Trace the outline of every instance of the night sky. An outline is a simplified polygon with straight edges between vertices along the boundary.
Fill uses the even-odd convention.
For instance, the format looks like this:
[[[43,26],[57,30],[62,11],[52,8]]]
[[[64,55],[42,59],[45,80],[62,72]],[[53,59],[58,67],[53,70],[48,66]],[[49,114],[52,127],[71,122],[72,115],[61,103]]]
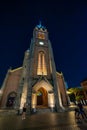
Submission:
[[[67,82],[69,87],[74,87],[79,86],[81,81],[87,78],[87,2],[80,2],[80,0],[76,2],[66,2],[68,1],[55,2],[55,0],[52,2],[48,0],[48,1],[43,0],[43,1],[34,2],[33,0],[30,2],[29,0],[19,1],[14,0],[10,1],[3,1],[4,2],[0,2],[0,87],[2,84],[8,69],[11,67],[14,69],[22,66],[24,56],[24,52],[30,47],[30,42],[31,40],[34,27],[41,21],[42,23],[47,29],[49,33],[49,38],[52,44],[55,62],[57,71],[62,71],[64,75],[64,77]]]

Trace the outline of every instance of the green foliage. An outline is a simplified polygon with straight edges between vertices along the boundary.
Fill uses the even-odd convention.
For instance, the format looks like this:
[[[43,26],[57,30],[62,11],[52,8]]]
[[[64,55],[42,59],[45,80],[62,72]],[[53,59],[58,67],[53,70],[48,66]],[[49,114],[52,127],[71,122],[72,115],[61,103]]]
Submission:
[[[79,101],[83,99],[85,97],[83,95],[79,95],[77,96],[76,97],[76,101]]]
[[[83,94],[84,89],[82,88],[71,88],[67,90],[72,94],[70,95],[74,94],[76,102],[77,101],[78,101],[84,98],[84,92]]]
[[[80,91],[80,88],[70,88],[68,91],[72,93],[76,96]]]

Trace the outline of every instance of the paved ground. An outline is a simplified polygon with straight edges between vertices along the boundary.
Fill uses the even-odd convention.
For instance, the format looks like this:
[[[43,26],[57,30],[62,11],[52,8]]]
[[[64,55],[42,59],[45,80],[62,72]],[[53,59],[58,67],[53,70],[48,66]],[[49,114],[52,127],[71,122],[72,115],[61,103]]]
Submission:
[[[16,113],[10,113],[10,111],[1,111],[0,114],[0,130],[87,130],[87,123],[86,121],[82,121],[82,123],[77,123],[77,121],[75,119],[74,115],[74,111],[69,111],[61,113],[47,113],[37,114],[31,115],[27,115],[25,120],[22,120],[20,115],[19,117]]]

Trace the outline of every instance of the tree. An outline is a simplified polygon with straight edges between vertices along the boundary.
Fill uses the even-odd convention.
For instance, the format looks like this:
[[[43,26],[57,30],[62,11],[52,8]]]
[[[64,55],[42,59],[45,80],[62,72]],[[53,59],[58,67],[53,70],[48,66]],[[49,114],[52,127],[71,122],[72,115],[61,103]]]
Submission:
[[[75,97],[76,97],[80,91],[80,88],[71,88],[67,91],[72,92],[70,93],[75,95]]]
[[[84,89],[82,88],[70,88],[68,91],[72,94],[74,94],[75,98],[75,100],[80,100],[84,98],[84,92],[83,94]]]
[[[83,95],[79,95],[77,96],[76,97],[76,101],[79,101],[83,99],[85,97]]]

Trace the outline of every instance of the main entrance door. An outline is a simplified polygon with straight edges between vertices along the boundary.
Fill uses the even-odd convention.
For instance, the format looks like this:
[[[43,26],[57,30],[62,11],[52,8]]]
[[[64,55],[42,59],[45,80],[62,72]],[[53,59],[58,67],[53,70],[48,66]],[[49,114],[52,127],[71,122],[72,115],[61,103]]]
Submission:
[[[40,90],[37,91],[37,107],[41,106],[39,107],[43,106],[41,107],[46,106],[47,108],[48,104],[48,95],[46,90],[42,87],[38,89]]]
[[[37,105],[43,105],[43,93],[40,91],[38,91],[37,94]]]

